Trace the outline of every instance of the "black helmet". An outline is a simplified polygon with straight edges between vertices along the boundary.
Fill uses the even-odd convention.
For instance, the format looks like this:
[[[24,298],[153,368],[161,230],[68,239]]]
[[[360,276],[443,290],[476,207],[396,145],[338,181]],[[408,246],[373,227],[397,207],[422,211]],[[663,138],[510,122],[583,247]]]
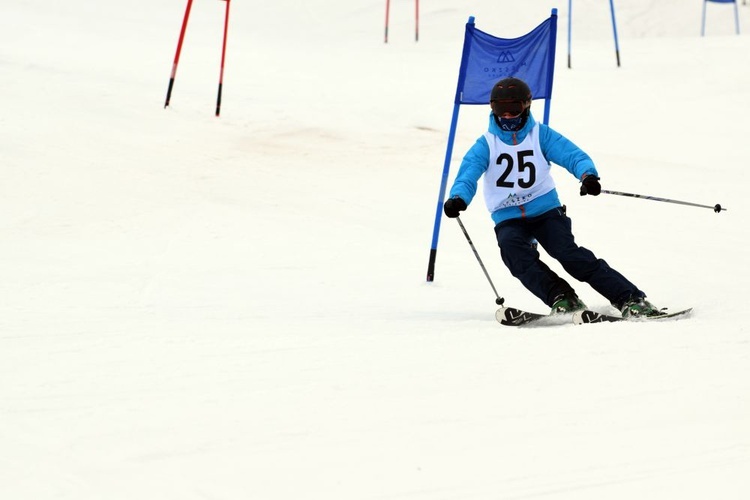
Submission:
[[[491,91],[490,102],[495,101],[520,101],[524,102],[532,100],[532,94],[528,85],[523,81],[517,78],[509,77],[501,80],[496,83]]]
[[[500,80],[496,83],[491,91],[490,104],[495,121],[501,130],[510,131],[515,131],[519,130],[525,126],[530,115],[530,110],[532,95],[529,86],[523,81],[517,78],[511,77]]]

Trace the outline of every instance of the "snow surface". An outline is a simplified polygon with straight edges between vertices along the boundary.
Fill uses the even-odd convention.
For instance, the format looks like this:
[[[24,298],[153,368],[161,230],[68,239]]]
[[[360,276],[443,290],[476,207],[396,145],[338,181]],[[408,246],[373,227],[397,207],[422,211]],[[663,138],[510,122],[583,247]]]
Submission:
[[[108,2],[21,0],[0,5],[1,262],[0,299],[0,498],[12,500],[373,499],[436,500],[750,499],[750,365],[747,170],[750,73],[750,37],[735,35],[732,7],[709,3],[706,37],[699,37],[702,1],[634,0],[616,3],[622,67],[617,69],[607,1],[574,2],[573,69],[567,69],[567,1],[428,1],[420,5],[420,41],[414,43],[414,2],[391,1],[389,44],[383,43],[384,1],[232,2],[222,114],[214,117],[225,3],[195,1],[169,109],[162,107],[186,0]],[[658,306],[697,308],[687,321],[510,329],[494,321],[494,295],[455,221],[443,220],[434,283],[425,277],[465,22],[473,14],[479,29],[504,37],[521,36],[546,18],[553,6],[560,9],[557,63],[551,124],[593,155],[606,188],[728,207],[727,213],[615,196],[579,197],[577,181],[560,168],[555,175],[578,240],[638,284]],[[502,266],[488,215],[479,197],[462,218],[501,295],[513,306],[546,311]],[[466,106],[461,111],[451,174],[486,124],[486,106]],[[591,307],[607,311],[607,302],[583,283],[576,290]],[[742,30],[750,30],[750,7],[740,6]]]

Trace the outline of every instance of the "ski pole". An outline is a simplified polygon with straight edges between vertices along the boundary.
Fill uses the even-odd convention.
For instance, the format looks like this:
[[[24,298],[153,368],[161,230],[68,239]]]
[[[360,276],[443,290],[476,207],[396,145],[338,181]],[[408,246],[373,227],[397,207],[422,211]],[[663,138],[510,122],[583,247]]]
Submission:
[[[496,296],[496,300],[495,301],[497,305],[502,305],[504,302],[504,298],[500,297],[485,267],[465,227],[460,218],[461,217],[455,217],[473,252],[489,283],[492,289]]]
[[[694,203],[646,195],[636,194],[602,189],[601,193],[620,196],[637,198],[669,203],[691,206],[712,209],[717,213],[729,210],[723,207],[719,204],[713,206]]]

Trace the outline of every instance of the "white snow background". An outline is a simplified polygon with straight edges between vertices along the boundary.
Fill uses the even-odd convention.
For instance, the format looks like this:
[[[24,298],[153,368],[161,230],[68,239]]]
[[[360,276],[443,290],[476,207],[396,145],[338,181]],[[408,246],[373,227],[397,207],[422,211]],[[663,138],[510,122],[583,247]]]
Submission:
[[[732,7],[709,3],[706,37],[700,37],[700,0],[616,1],[622,67],[616,68],[608,1],[574,1],[573,68],[567,69],[567,1],[422,1],[419,42],[414,42],[414,2],[392,1],[389,44],[383,42],[385,1],[332,0],[232,2],[221,118],[214,117],[225,3],[199,0],[193,5],[170,107],[163,105],[186,2],[182,0],[116,2],[21,0],[0,5],[0,242],[0,497],[7,500],[378,499],[431,500],[539,499],[552,500],[624,499],[743,500],[750,498],[750,367],[747,170],[750,139],[750,37],[735,35]],[[549,16],[552,7],[560,8],[557,65],[550,124],[592,155],[605,188],[728,207],[726,212],[613,196],[579,197],[577,180],[556,166],[555,176],[578,241],[637,283],[660,308],[696,307],[689,320],[512,329],[496,323],[494,295],[455,220],[443,219],[434,283],[424,281],[466,20],[473,14],[479,29],[507,39],[525,34]],[[491,221],[479,195],[462,218],[499,291],[508,304],[546,313],[547,308],[511,277],[500,261]],[[486,128],[488,106],[462,106],[450,182],[465,151]],[[605,311],[610,305],[588,286],[572,281],[588,306]],[[741,28],[750,31],[750,7],[740,6]],[[531,108],[541,120],[543,102]]]

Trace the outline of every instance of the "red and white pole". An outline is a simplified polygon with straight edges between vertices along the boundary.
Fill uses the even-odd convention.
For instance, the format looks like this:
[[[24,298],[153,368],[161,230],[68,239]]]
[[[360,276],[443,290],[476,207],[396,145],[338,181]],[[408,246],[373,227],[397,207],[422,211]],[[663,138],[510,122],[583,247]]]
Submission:
[[[390,0],[386,0],[385,24],[385,33],[384,42],[388,44],[388,34],[389,20],[389,16]]]
[[[415,41],[419,41],[419,0],[415,0]]]
[[[180,33],[178,43],[170,77],[167,94],[164,107],[166,108],[169,104],[173,87],[180,56],[185,33],[192,4],[192,0],[188,0]]]
[[[220,74],[218,90],[217,102],[216,107],[216,116],[218,117],[220,114],[221,101],[223,82],[223,78],[225,63],[226,48],[228,27],[229,14],[230,0],[222,0],[226,2],[224,29],[222,52]]]

